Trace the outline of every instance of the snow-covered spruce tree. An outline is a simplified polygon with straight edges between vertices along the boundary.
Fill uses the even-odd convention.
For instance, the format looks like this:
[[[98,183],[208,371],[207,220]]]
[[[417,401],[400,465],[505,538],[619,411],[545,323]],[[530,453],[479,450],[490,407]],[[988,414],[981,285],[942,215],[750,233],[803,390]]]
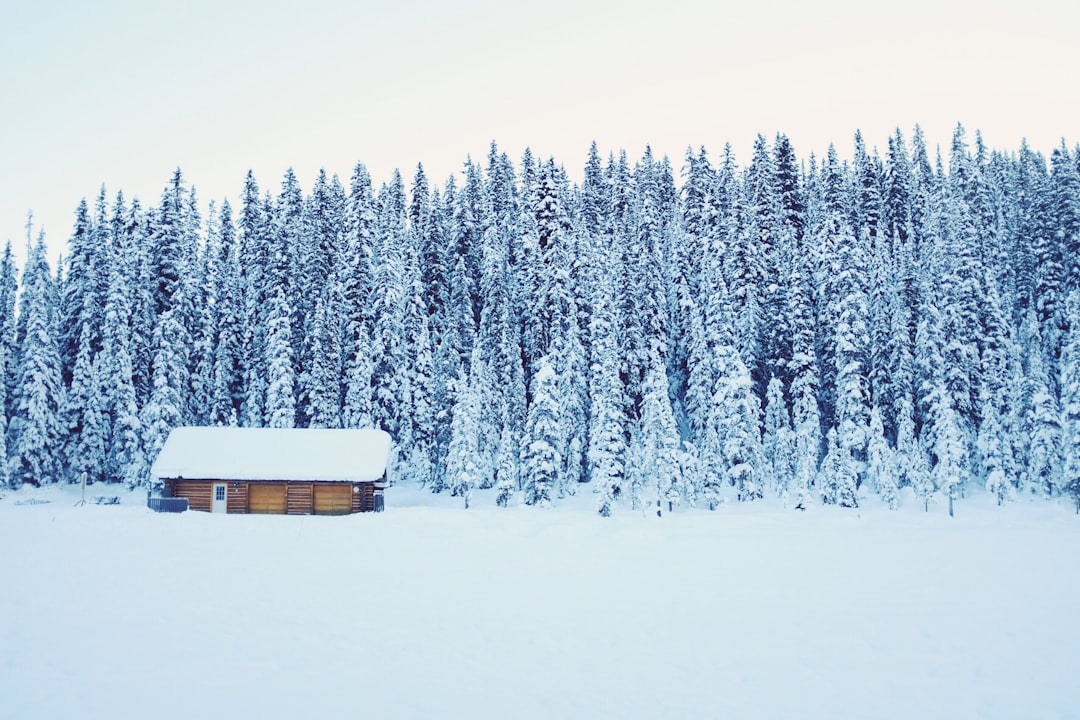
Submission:
[[[516,423],[525,396],[519,369],[521,364],[520,346],[514,341],[518,334],[513,319],[513,296],[515,285],[509,264],[508,238],[501,228],[492,225],[485,234],[482,262],[481,289],[482,310],[473,362],[482,364],[483,368],[475,377],[478,396],[484,399],[479,408],[479,452],[492,460],[486,465],[493,472],[481,480],[481,486],[490,487],[495,484],[499,468],[511,453],[509,446],[503,447],[509,439],[505,432],[507,423]],[[509,465],[506,470],[517,475]]]
[[[787,369],[792,379],[790,389],[792,409],[792,425],[794,446],[792,452],[793,473],[788,487],[788,500],[796,509],[805,509],[814,497],[813,488],[822,451],[821,421],[818,402],[819,372],[815,344],[815,323],[812,296],[812,279],[809,267],[808,248],[802,247],[792,262],[794,266],[790,283],[792,291],[789,295],[792,333],[792,357]]]
[[[454,406],[451,424],[451,436],[447,459],[446,477],[452,496],[463,498],[464,506],[468,510],[473,490],[480,486],[483,474],[479,466],[480,462],[478,436],[479,432],[480,400],[477,394],[477,386],[462,370],[458,378],[457,401]]]
[[[905,444],[900,454],[899,463],[904,476],[915,494],[924,503],[924,511],[928,512],[929,503],[936,491],[935,482],[929,456],[923,446],[921,440],[917,439],[909,444]]]
[[[1051,392],[1041,348],[1037,342],[1026,347],[1028,351],[1025,394],[1024,425],[1028,441],[1026,471],[1026,489],[1031,493],[1050,497],[1060,492],[1061,429],[1061,414],[1056,400]],[[1039,333],[1033,333],[1030,337],[1037,340]]]
[[[106,382],[101,376],[103,360],[99,353],[92,358],[91,337],[92,328],[87,324],[83,328],[72,373],[72,383],[65,394],[62,415],[65,420],[63,439],[65,447],[65,465],[68,482],[79,482],[84,473],[88,483],[99,482],[105,478],[107,442],[111,434],[104,393]]]
[[[310,353],[310,367],[304,379],[309,405],[310,428],[338,428],[342,426],[341,421],[343,401],[343,360],[342,343],[345,332],[341,322],[343,305],[334,283],[328,283],[315,306],[314,333]]]
[[[434,471],[433,463],[434,409],[433,403],[434,359],[432,353],[429,326],[426,312],[422,306],[422,296],[418,291],[419,273],[414,276],[414,289],[407,320],[410,350],[410,361],[411,371],[409,378],[411,412],[408,417],[411,422],[408,453],[405,459],[403,481],[413,483],[422,487],[429,485]]]
[[[968,475],[968,444],[965,438],[956,412],[952,405],[952,398],[942,385],[933,392],[932,417],[934,430],[932,451],[936,461],[933,468],[934,486],[949,500],[949,513],[952,517],[954,500],[961,495]]]
[[[144,437],[143,444],[147,458],[154,458],[159,453],[171,430],[188,422],[184,400],[189,390],[187,330],[180,324],[175,312],[170,310],[161,317],[153,335],[154,360],[153,365],[153,387],[149,401],[142,410],[141,421]]]
[[[712,395],[716,382],[713,364],[713,349],[704,329],[703,314],[692,300],[688,300],[686,310],[689,317],[690,335],[687,351],[688,377],[684,401],[690,432],[689,442],[697,461],[695,466],[694,481],[695,497],[700,496],[713,510],[720,501],[721,477],[719,455],[719,429],[709,423],[712,411]],[[710,293],[711,274],[707,268],[703,276],[701,285],[705,293]]]
[[[103,300],[99,293],[100,259],[107,255],[108,249],[99,230],[102,225],[109,227],[99,216],[96,227],[84,198],[77,207],[75,224],[68,242],[68,253],[66,261],[66,281],[60,297],[59,342],[65,387],[70,386],[82,337],[88,342],[90,355],[87,359],[91,361],[99,346],[99,324],[101,307]],[[104,188],[101,189],[100,202],[104,203]]]
[[[785,399],[782,379],[773,376],[767,386],[763,439],[764,475],[770,479],[777,494],[786,498],[795,473],[795,440]]]
[[[601,516],[608,517],[622,494],[626,448],[626,432],[625,401],[619,373],[618,341],[614,303],[615,295],[612,276],[608,270],[612,263],[600,263],[601,273],[596,279],[593,303],[594,312],[590,322],[589,421],[588,476],[597,495],[597,511]]]
[[[822,443],[820,420],[816,390],[817,384],[817,369],[811,355],[796,353],[795,357],[797,361],[802,357],[807,358],[799,373],[794,378],[792,387],[793,401],[794,461],[794,471],[789,492],[789,498],[795,508],[804,509],[813,500],[815,482],[817,477]]]
[[[612,240],[620,250],[619,265],[619,315],[622,327],[622,375],[629,416],[640,419],[641,393],[645,375],[649,367],[650,318],[656,318],[658,295],[653,294],[651,253],[658,226],[654,203],[649,196],[649,186],[652,162],[651,153],[635,167],[632,179],[622,164],[625,158],[621,157],[614,192],[624,195],[627,206],[615,228]]]
[[[239,263],[240,273],[239,284],[243,291],[243,333],[241,337],[241,363],[243,371],[243,394],[240,411],[240,425],[246,427],[261,427],[264,421],[267,379],[266,354],[266,314],[270,303],[267,294],[268,282],[264,279],[269,269],[272,250],[269,202],[263,203],[254,175],[249,170],[241,196],[242,201],[239,218]]]
[[[123,482],[132,488],[142,483],[146,465],[141,436],[142,431],[132,378],[129,331],[124,319],[130,314],[121,273],[114,273],[110,280],[104,327],[104,341],[101,356],[103,364],[101,378],[106,380],[107,406],[112,418],[111,435],[108,439],[108,454],[106,466],[106,478],[112,482]]]
[[[406,262],[407,247],[411,240],[408,234],[404,194],[400,176],[395,174],[393,182],[380,188],[378,199],[379,211],[376,235],[376,249],[378,261],[375,267],[375,283],[373,296],[374,324],[372,331],[373,386],[373,421],[396,438],[400,435],[402,419],[407,417],[408,387],[408,362],[405,342],[408,281]]]
[[[191,350],[191,374],[192,394],[190,405],[193,422],[198,425],[209,425],[209,413],[213,405],[214,349],[217,344],[218,325],[216,289],[218,269],[215,261],[220,255],[221,238],[215,201],[210,200],[205,240],[193,268],[196,274],[191,281],[191,291],[196,295],[193,304],[192,326],[193,346]]]
[[[562,357],[562,366],[559,370],[560,388],[563,404],[563,452],[564,469],[561,474],[564,484],[559,495],[575,494],[577,485],[586,481],[586,458],[588,435],[588,363],[578,324],[576,305],[568,316],[565,344],[558,356]]]
[[[6,440],[7,430],[7,419],[5,413],[0,413],[0,491],[11,486],[10,473],[10,466]],[[6,386],[0,392],[0,399],[5,399],[1,396],[6,395]]]
[[[498,453],[496,457],[496,471],[498,479],[496,485],[496,501],[497,505],[504,508],[510,505],[517,492],[520,482],[519,472],[521,451],[517,437],[513,432],[509,423],[503,423],[501,432]]]
[[[291,166],[286,171],[281,183],[281,189],[268,213],[269,223],[268,253],[262,279],[264,284],[262,293],[266,299],[263,317],[266,336],[266,406],[262,424],[273,427],[294,427],[305,422],[306,401],[302,396],[301,378],[303,373],[305,325],[314,313],[306,313],[307,298],[301,298],[301,292],[310,290],[317,299],[321,288],[305,288],[302,267],[311,224],[300,184]],[[289,402],[286,395],[291,396],[291,418],[285,419]],[[288,348],[287,372],[283,349],[286,344]]]
[[[265,426],[275,428],[293,428],[295,423],[296,408],[291,315],[284,289],[278,289],[272,297],[267,332],[267,350],[266,365],[268,373]]]
[[[1062,448],[1063,452],[1062,479],[1061,483],[1063,491],[1071,496],[1076,504],[1077,513],[1080,514],[1080,291],[1074,290],[1068,296],[1066,305],[1069,328],[1063,350],[1061,361]]]
[[[544,356],[540,362],[532,383],[532,402],[528,410],[522,450],[522,466],[523,500],[526,504],[546,506],[550,504],[559,481],[559,473],[562,466],[562,459],[558,450],[561,440],[561,401],[557,376],[548,357]]]
[[[224,201],[217,225],[218,240],[212,244],[208,239],[205,265],[207,269],[207,303],[213,305],[212,316],[214,325],[209,352],[209,373],[206,379],[208,405],[205,409],[207,422],[213,425],[237,425],[243,394],[242,340],[243,336],[243,299],[236,232],[233,222],[230,203]]]
[[[181,289],[191,276],[197,245],[199,222],[193,192],[188,187],[178,167],[162,194],[160,203],[151,225],[150,243],[148,256],[153,287],[154,313],[159,318],[167,312],[180,306],[180,302],[192,299],[185,296]],[[187,328],[187,323],[176,317]]]
[[[842,239],[841,268],[836,287],[835,361],[836,365],[835,414],[837,438],[841,448],[851,456],[853,469],[860,478],[865,471],[865,463],[869,414],[869,395],[866,376],[866,341],[868,314],[864,286],[865,280],[856,278],[857,274],[866,270],[860,261],[842,259],[861,257],[857,251],[847,251],[847,244],[853,238]]]
[[[730,485],[736,487],[738,498],[744,501],[762,498],[764,493],[763,463],[759,425],[760,406],[752,391],[751,373],[733,346],[722,344],[716,348],[715,358],[718,374],[709,421],[710,428],[706,438],[718,440],[719,446],[714,453],[720,458],[719,468]]]
[[[297,360],[301,378],[298,407],[298,418],[302,424],[311,425],[316,392],[337,395],[337,415],[341,405],[341,384],[342,322],[346,313],[339,303],[341,296],[341,277],[348,240],[345,221],[348,210],[346,193],[337,175],[328,178],[325,169],[320,169],[314,187],[305,205],[305,229],[298,259],[297,276],[302,292],[297,293],[296,309],[302,334]],[[327,417],[328,406],[334,401],[325,394],[317,399],[321,403],[319,425],[325,427],[338,427],[340,418]],[[328,334],[317,329],[317,307],[321,302],[337,329]],[[321,364],[319,373],[326,374],[327,363],[333,366],[336,377],[327,384],[315,380],[315,363]],[[321,359],[316,360],[314,353],[316,341],[320,343]]]
[[[0,264],[0,360],[0,382],[4,382],[5,405],[0,409],[5,419],[9,419],[13,411],[12,403],[15,393],[15,374],[18,358],[18,348],[16,344],[16,315],[15,311],[18,292],[15,262],[11,242],[7,241]],[[6,472],[6,455],[0,459],[5,466],[2,472]]]
[[[977,460],[974,468],[981,476],[988,491],[996,497],[998,504],[1002,504],[1011,494],[1017,482],[1016,464],[1013,458],[1009,425],[1011,361],[1018,351],[1006,319],[992,269],[987,267],[985,274],[986,302],[982,309],[981,359],[980,363],[981,381],[979,392],[979,424],[975,445]]]
[[[19,355],[16,367],[17,390],[8,427],[8,450],[10,461],[10,483],[15,489],[27,483],[37,486],[58,481],[57,461],[60,456],[59,413],[61,402],[61,366],[57,336],[57,295],[46,257],[44,234],[40,233],[30,252],[23,278],[19,317]]]
[[[1052,151],[1050,159],[1051,168],[1050,189],[1052,214],[1064,263],[1065,289],[1070,294],[1080,289],[1080,148],[1070,153],[1063,139],[1059,147]],[[1076,313],[1068,308],[1069,298],[1065,297],[1063,327],[1070,328]]]
[[[446,461],[450,440],[450,425],[452,408],[456,398],[456,385],[457,377],[466,370],[451,334],[443,333],[438,342],[433,357],[432,402],[433,410],[433,426],[431,436],[431,445],[433,464],[433,471],[429,488],[434,494],[446,489]]]
[[[687,381],[684,402],[691,437],[698,446],[702,446],[706,429],[706,421],[712,405],[712,396],[716,382],[716,371],[713,361],[714,348],[723,340],[727,320],[726,293],[718,258],[710,252],[704,260],[697,299],[692,296],[684,298],[689,336],[686,340]]]
[[[148,464],[142,446],[142,428],[139,416],[141,385],[147,385],[142,396],[144,403],[149,397],[149,377],[151,366],[149,351],[152,335],[151,298],[146,259],[144,234],[139,230],[139,208],[136,200],[129,211],[125,206],[123,194],[119,192],[113,207],[112,228],[112,242],[106,268],[107,286],[102,331],[101,370],[99,380],[104,383],[105,407],[111,421],[105,477],[111,482],[123,482],[132,488],[143,483]]]
[[[816,353],[820,378],[818,389],[823,426],[839,428],[841,444],[857,451],[859,443],[859,429],[865,426],[864,418],[869,412],[865,380],[866,319],[866,268],[864,249],[849,221],[846,195],[847,175],[837,156],[835,148],[831,145],[820,178],[813,181],[809,212],[813,223],[810,229],[811,246],[816,248],[814,274],[818,311],[816,327]],[[837,419],[841,388],[847,388],[846,399],[843,403],[846,423]],[[848,373],[844,381],[837,376],[842,370]]]
[[[995,497],[998,505],[1002,505],[1011,495],[1013,486],[1006,473],[1006,454],[1008,450],[1004,436],[1004,426],[1003,419],[996,402],[988,396],[988,392],[984,387],[981,414],[982,418],[976,441],[976,448],[979,460],[979,470],[984,478],[986,490]]]
[[[505,325],[505,334],[500,340],[500,357],[505,358],[505,364],[500,366],[505,384],[503,395],[505,401],[503,407],[504,414],[500,422],[501,428],[495,465],[499,497],[509,503],[511,497],[521,486],[520,475],[521,442],[524,432],[526,412],[526,391],[519,333],[515,327]]]
[[[373,427],[372,412],[372,393],[371,380],[373,371],[371,357],[371,342],[365,326],[361,323],[354,328],[355,335],[352,339],[354,346],[350,352],[350,359],[345,369],[346,390],[342,415],[343,427],[361,429]]]
[[[653,367],[646,376],[643,394],[640,428],[635,440],[639,446],[635,454],[640,464],[633,470],[642,480],[641,498],[646,505],[651,505],[654,497],[657,515],[661,514],[664,506],[670,511],[685,498],[685,491],[681,460],[681,442],[675,422],[668,391],[668,379],[659,361],[655,361]]]
[[[869,484],[878,494],[882,501],[891,509],[897,509],[899,501],[898,492],[897,463],[894,450],[889,445],[886,439],[881,411],[875,407],[871,410],[867,450],[867,479]]]
[[[819,482],[822,500],[826,504],[834,504],[843,507],[858,507],[857,490],[858,474],[856,464],[848,450],[840,445],[838,432],[834,428],[829,430],[827,437],[828,450],[821,466]]]

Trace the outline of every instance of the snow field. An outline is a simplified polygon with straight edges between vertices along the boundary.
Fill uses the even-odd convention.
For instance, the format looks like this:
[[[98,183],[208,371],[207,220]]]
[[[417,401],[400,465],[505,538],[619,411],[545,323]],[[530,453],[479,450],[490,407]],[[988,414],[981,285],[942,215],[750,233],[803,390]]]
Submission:
[[[0,718],[250,717],[543,718],[757,717],[762,718],[1080,718],[1080,581],[1075,570],[1080,521],[1065,504],[1017,502],[998,509],[983,495],[961,502],[952,521],[939,506],[926,515],[910,496],[897,513],[873,506],[855,512],[817,506],[800,514],[766,501],[656,517],[623,511],[606,520],[595,516],[588,493],[557,509],[497,509],[483,491],[466,513],[452,499],[403,488],[388,489],[387,513],[339,517],[156,515],[141,507],[142,494],[125,495],[121,506],[71,507],[78,490],[57,487],[9,493],[0,503]],[[49,504],[16,505],[31,496],[51,499]]]

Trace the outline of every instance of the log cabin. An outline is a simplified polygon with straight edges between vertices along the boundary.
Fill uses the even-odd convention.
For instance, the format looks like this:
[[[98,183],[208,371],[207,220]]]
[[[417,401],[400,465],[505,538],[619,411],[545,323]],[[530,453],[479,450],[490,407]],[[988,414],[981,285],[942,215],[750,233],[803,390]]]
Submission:
[[[234,428],[228,427],[184,427],[173,429],[151,468],[151,476],[161,485],[163,497],[187,497],[191,510],[219,513],[297,514],[338,515],[382,510],[391,445],[391,436],[380,430]]]

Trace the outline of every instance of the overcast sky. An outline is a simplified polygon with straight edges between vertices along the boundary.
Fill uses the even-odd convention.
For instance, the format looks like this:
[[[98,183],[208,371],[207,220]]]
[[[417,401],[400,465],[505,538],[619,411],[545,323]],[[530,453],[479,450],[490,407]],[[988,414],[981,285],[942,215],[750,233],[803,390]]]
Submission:
[[[730,141],[744,164],[756,134],[787,133],[801,158],[834,144],[847,156],[858,128],[869,145],[884,149],[890,131],[922,125],[931,143],[947,143],[958,120],[995,148],[1016,149],[1024,136],[1034,148],[1048,153],[1064,136],[1072,148],[1080,138],[1078,4],[1049,0],[960,2],[912,0],[884,5],[865,0],[744,0],[729,8],[718,2],[621,0],[326,2],[188,0],[166,4],[113,0],[67,2],[8,2],[0,29],[0,239],[23,250],[27,210],[45,227],[52,254],[64,251],[79,198],[93,199],[102,184],[155,205],[174,168],[180,166],[203,200],[237,197],[250,167],[263,189],[278,190],[284,170],[292,165],[308,191],[319,167],[347,178],[356,160],[365,161],[378,185],[397,167],[409,181],[418,161],[440,185],[468,156],[483,157],[493,139],[517,161],[526,145],[541,157],[553,155],[578,177],[593,138],[604,154],[624,147],[635,160],[648,143],[680,169],[686,145],[705,145],[714,156]]]

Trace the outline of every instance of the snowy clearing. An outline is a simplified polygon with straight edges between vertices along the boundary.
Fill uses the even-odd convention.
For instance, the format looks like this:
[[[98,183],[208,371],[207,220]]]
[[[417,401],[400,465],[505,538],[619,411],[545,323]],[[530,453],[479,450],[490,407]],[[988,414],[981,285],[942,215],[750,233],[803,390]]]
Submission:
[[[960,503],[954,520],[939,505],[926,515],[911,497],[897,513],[876,506],[850,511],[817,506],[798,514],[766,501],[657,517],[624,511],[607,520],[595,516],[588,493],[557,509],[496,509],[487,493],[477,493],[468,512],[453,499],[406,488],[388,489],[386,513],[338,517],[156,515],[142,507],[144,495],[122,493],[120,506],[76,506],[78,487],[9,492],[0,502],[0,718],[191,718],[201,717],[586,718],[1073,718],[1080,717],[1080,579],[1076,571],[1080,521],[1066,502],[1018,502],[999,509],[983,494]]]

